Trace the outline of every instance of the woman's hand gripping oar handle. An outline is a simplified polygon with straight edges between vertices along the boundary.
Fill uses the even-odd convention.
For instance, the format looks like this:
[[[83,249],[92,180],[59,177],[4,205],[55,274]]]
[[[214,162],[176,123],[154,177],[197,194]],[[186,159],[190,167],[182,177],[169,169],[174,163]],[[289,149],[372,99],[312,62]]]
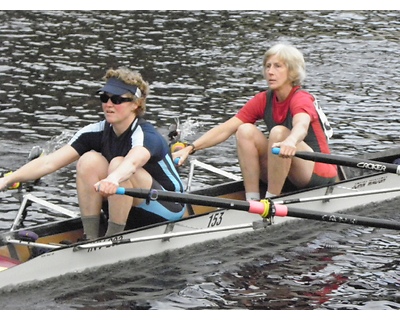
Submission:
[[[12,185],[7,187],[9,188],[7,189],[17,189],[21,186],[20,182],[16,182]],[[9,175],[13,173],[13,171],[11,171],[6,173],[5,172],[4,177]]]
[[[28,158],[28,162],[33,160],[43,155],[44,153],[43,149],[42,148],[38,146],[34,146],[30,152]],[[17,189],[21,187],[21,183],[19,182],[15,182],[13,185],[8,187],[8,189]],[[13,171],[10,171],[4,174],[4,177],[13,173]]]
[[[400,166],[395,164],[387,163],[365,159],[349,157],[350,156],[340,156],[328,154],[325,154],[317,152],[313,152],[297,151],[295,155],[296,157],[301,158],[305,160],[310,160],[315,162],[319,162],[339,165],[353,167],[361,169],[365,169],[370,170],[381,172],[395,173],[400,175]],[[272,148],[272,153],[279,156],[280,148]]]

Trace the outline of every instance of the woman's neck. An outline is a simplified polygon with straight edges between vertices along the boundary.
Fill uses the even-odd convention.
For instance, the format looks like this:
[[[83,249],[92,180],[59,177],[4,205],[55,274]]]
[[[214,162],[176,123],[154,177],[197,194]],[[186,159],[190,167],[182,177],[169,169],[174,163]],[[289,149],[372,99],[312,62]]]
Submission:
[[[293,88],[290,84],[290,86],[288,85],[275,90],[274,91],[277,98],[278,102],[282,102],[282,101],[286,100],[286,99],[290,94]]]
[[[118,136],[122,135],[132,124],[135,119],[137,118],[135,114],[132,114],[134,115],[128,118],[127,118],[121,122],[115,123],[112,124],[114,132]]]

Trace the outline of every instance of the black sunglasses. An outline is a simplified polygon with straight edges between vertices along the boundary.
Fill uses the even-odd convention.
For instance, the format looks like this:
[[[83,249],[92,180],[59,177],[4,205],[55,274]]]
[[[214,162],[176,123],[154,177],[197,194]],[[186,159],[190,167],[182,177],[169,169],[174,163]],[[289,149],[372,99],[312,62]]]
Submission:
[[[98,97],[100,97],[100,101],[103,103],[107,103],[109,100],[110,99],[113,104],[121,104],[124,102],[129,102],[134,100],[131,98],[122,97],[118,95],[114,95],[110,96],[108,94],[104,93],[103,93]]]

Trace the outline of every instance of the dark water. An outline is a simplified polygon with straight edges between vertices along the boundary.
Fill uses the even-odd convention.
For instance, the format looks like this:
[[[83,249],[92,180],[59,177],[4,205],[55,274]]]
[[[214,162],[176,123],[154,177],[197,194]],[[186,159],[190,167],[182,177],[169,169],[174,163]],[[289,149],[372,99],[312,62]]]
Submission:
[[[255,93],[265,89],[261,65],[264,51],[278,41],[291,42],[305,54],[308,75],[305,88],[317,95],[335,130],[331,145],[333,154],[356,155],[388,149],[398,145],[400,76],[399,53],[400,13],[396,11],[140,11],[0,11],[0,171],[14,170],[25,162],[32,147],[38,144],[50,152],[66,141],[73,132],[84,125],[102,118],[100,104],[94,95],[106,70],[111,67],[126,66],[138,69],[151,85],[147,116],[164,134],[177,116],[187,125],[186,137],[189,142],[214,125],[228,119]],[[266,233],[256,232],[183,250],[137,260],[79,275],[68,276],[0,295],[0,309],[173,309],[352,310],[400,310],[400,237],[397,231],[299,221]],[[71,166],[43,179],[31,192],[35,195],[73,210],[77,209],[74,175],[76,170]],[[235,174],[240,174],[233,139],[218,146],[195,154],[197,159]],[[0,194],[0,230],[8,230],[19,206],[18,193],[8,191]],[[357,214],[399,219],[399,199],[360,209]],[[226,180],[199,168],[194,187],[215,184]],[[35,207],[28,217],[29,224],[62,219]],[[185,178],[188,171],[186,167],[181,170]]]

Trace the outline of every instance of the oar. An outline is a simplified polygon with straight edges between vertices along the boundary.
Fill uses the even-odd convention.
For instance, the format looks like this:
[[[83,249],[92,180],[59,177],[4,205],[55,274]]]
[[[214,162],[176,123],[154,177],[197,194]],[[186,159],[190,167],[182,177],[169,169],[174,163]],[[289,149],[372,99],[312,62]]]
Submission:
[[[272,215],[283,217],[287,216],[321,221],[328,222],[333,222],[347,224],[389,229],[400,230],[400,222],[388,220],[364,217],[338,213],[323,213],[306,209],[288,207],[288,206],[280,204],[274,204],[272,200],[267,199],[259,201],[247,201],[221,198],[191,194],[185,194],[168,191],[159,190],[123,188],[119,187],[116,193],[118,194],[147,199],[147,201],[157,200],[161,200],[207,206],[246,211],[250,213],[260,214],[263,217],[269,217]]]
[[[305,160],[309,160],[313,161],[352,167],[371,170],[380,172],[384,172],[400,174],[400,166],[395,164],[388,163],[346,156],[341,156],[329,154],[325,154],[317,152],[313,152],[297,151],[295,156],[301,158]],[[272,153],[279,156],[280,148],[272,148]]]
[[[359,197],[369,195],[389,193],[396,192],[400,192],[400,186],[395,188],[387,188],[378,190],[374,190],[358,191],[339,194],[332,194],[312,197],[296,198],[287,199],[274,201],[275,204],[287,204],[300,203],[318,201],[324,201],[342,198]]]

